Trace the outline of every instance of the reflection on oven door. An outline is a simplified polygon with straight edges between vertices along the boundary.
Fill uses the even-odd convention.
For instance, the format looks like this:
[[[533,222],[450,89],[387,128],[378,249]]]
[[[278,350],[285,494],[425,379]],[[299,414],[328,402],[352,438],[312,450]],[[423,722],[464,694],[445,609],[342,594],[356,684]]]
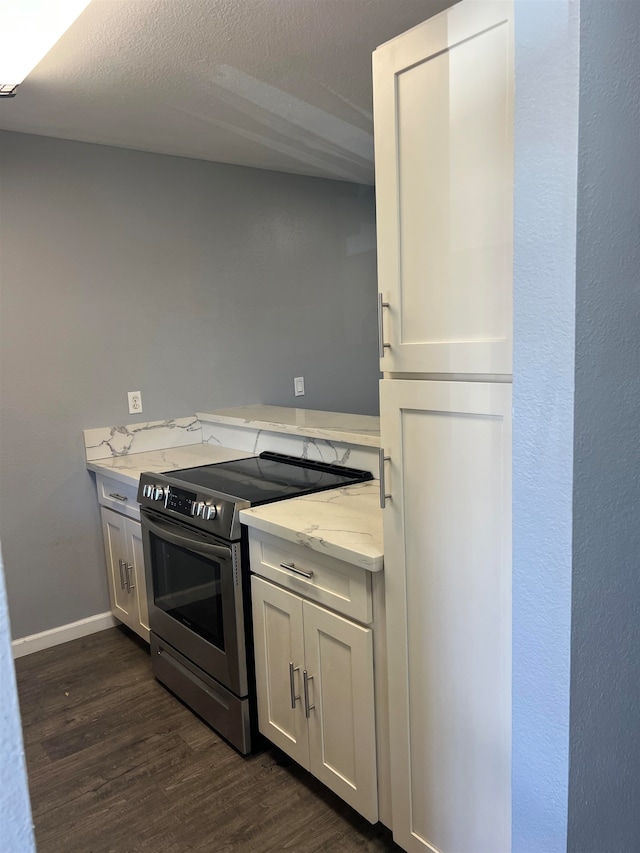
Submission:
[[[212,611],[220,610],[221,592],[221,585],[219,580],[186,589],[169,592],[163,595],[155,596],[155,605],[171,616],[214,643],[219,649],[224,650],[224,635],[222,631],[213,633],[210,629]],[[217,617],[217,624],[221,626],[221,617]]]

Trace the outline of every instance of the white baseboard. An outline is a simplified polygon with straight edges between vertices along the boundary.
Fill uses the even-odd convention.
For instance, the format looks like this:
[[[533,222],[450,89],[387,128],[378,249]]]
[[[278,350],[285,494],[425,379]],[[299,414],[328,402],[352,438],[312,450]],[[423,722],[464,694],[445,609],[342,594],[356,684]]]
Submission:
[[[12,651],[14,659],[76,639],[118,625],[118,620],[110,613],[102,613],[68,624],[12,641]]]

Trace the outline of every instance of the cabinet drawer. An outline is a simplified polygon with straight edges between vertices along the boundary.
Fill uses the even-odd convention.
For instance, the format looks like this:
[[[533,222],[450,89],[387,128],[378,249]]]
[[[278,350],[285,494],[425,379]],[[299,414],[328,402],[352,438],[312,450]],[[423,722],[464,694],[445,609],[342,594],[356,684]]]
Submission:
[[[114,479],[97,474],[96,479],[99,504],[129,517],[139,520],[140,516],[139,507],[137,500],[137,485],[130,485]]]
[[[318,553],[268,534],[251,530],[249,534],[251,571],[306,598],[317,602],[335,611],[365,624],[370,624],[372,620],[371,585],[370,574],[360,567]],[[309,577],[296,572],[307,573]]]

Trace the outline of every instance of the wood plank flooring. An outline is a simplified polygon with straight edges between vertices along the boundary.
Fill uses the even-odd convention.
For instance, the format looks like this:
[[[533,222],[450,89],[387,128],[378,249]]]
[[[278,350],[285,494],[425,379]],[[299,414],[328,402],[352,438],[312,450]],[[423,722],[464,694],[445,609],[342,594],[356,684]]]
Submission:
[[[275,748],[244,759],[152,677],[147,646],[124,628],[115,628],[16,660],[16,666],[34,822],[38,853],[205,853],[273,853],[287,850],[296,853],[369,853],[400,850],[385,827],[370,824]]]

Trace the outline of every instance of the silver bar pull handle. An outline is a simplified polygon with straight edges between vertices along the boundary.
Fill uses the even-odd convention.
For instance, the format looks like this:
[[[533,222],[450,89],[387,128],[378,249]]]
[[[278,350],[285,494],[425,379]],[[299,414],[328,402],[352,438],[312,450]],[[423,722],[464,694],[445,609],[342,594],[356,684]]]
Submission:
[[[280,567],[303,577],[309,579],[313,578],[313,571],[309,571],[303,570],[297,567],[292,563],[287,564],[281,562]]]
[[[125,584],[123,566],[123,560],[119,558],[119,566],[120,576],[121,588],[123,589],[125,588]]]
[[[305,715],[307,719],[310,717],[310,712],[317,706],[309,704],[309,681],[313,680],[313,676],[308,675],[306,668],[303,672],[304,701],[305,703]]]
[[[295,694],[295,685],[294,672],[299,671],[299,667],[294,667],[293,662],[289,662],[289,672],[290,692],[291,708],[295,710],[295,705],[296,701],[300,700],[300,696]]]
[[[109,493],[109,497],[110,497],[121,502],[127,502],[129,497],[121,495],[117,493]]]
[[[205,556],[217,556],[231,564],[233,557],[233,552],[230,546],[222,546],[209,543],[201,536],[196,540],[186,535],[175,525],[164,522],[152,521],[149,516],[143,514],[142,520],[143,530],[149,530],[161,539]]]
[[[127,584],[127,588],[129,592],[135,588],[135,584],[131,580],[133,569],[134,568],[132,564],[125,564]]]
[[[391,347],[391,343],[384,342],[383,321],[383,309],[389,307],[389,303],[383,301],[383,296],[380,291],[378,294],[378,339],[379,357],[381,360],[384,356],[384,350]]]
[[[386,500],[391,499],[392,495],[386,492],[385,475],[385,462],[390,461],[390,457],[384,455],[384,448],[379,448],[379,477],[380,499],[380,508],[384,509],[386,505]]]

